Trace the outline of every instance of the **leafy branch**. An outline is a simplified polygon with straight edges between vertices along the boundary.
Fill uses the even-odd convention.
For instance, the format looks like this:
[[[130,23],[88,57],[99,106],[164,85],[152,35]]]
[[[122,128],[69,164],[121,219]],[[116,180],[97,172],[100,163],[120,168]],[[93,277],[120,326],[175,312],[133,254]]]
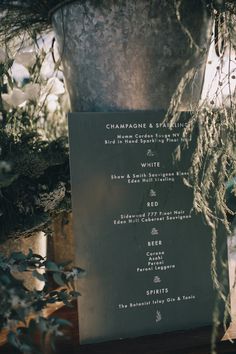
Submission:
[[[32,340],[33,336],[32,333],[37,331],[40,333],[42,341],[41,346],[44,344],[46,336],[50,334],[51,341],[57,336],[62,334],[60,326],[69,325],[69,322],[56,318],[44,318],[43,311],[48,306],[57,303],[62,303],[67,306],[72,306],[70,303],[80,295],[75,289],[74,282],[84,274],[83,270],[75,267],[71,269],[67,269],[68,263],[60,264],[47,260],[30,250],[26,255],[21,252],[13,252],[8,258],[0,253],[0,290],[1,294],[0,305],[0,330],[7,330],[8,334],[7,338],[9,343],[18,349],[22,352],[36,353],[41,351]],[[45,283],[43,290],[29,290],[25,288],[22,280],[17,279],[17,274],[23,272],[31,272],[33,277]],[[50,290],[49,286],[51,277],[55,283],[61,287],[57,290]]]

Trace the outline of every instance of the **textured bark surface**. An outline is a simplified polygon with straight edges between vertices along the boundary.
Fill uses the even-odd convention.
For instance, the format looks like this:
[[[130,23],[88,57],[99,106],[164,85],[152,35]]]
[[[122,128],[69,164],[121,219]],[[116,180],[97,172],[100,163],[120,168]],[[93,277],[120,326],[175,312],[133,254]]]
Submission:
[[[187,90],[183,104],[184,109],[188,109],[198,101],[201,92],[206,56],[197,47],[203,48],[208,46],[211,32],[211,21],[208,16],[206,3],[202,0],[183,0],[179,9],[180,20],[176,7],[176,0],[141,0],[137,1],[113,0],[89,1],[75,1],[57,10],[53,16],[53,24],[55,29],[63,63],[67,86],[69,91],[73,111],[109,111],[132,110],[154,110],[168,107],[171,98],[180,80],[189,68],[198,66],[199,70],[194,80]]]

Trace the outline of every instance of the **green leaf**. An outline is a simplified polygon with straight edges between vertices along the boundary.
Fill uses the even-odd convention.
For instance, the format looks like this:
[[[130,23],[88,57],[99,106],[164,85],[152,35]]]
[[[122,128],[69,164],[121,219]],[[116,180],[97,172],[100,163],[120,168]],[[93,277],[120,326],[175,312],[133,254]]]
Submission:
[[[29,249],[29,251],[27,255],[27,258],[32,258],[33,254],[33,253],[32,249]]]
[[[28,267],[26,262],[22,262],[24,263],[20,263],[17,267],[17,270],[20,272],[25,272],[26,271]]]
[[[40,273],[36,270],[34,270],[32,274],[34,277],[40,281],[43,281],[44,283],[45,279],[45,275]]]
[[[53,296],[58,296],[59,292],[55,290],[54,290],[50,292],[50,296],[55,297]]]
[[[20,342],[18,338],[14,332],[9,332],[7,338],[8,342],[13,346],[16,348],[20,348]]]
[[[55,318],[55,323],[61,326],[68,326],[72,327],[73,326],[71,322],[67,320],[59,318]]]
[[[20,321],[26,324],[26,320],[27,312],[24,308],[20,308],[16,310],[16,313],[18,317],[19,321]]]
[[[28,326],[29,334],[32,335],[35,333],[37,327],[36,322],[34,319],[31,319],[29,324]]]
[[[79,292],[75,291],[70,291],[70,294],[71,296],[76,298],[77,297],[81,296],[81,294]]]
[[[54,352],[56,351],[55,342],[55,340],[52,336],[51,340],[51,344],[50,342],[51,347]]]
[[[45,267],[50,271],[58,271],[59,269],[59,268],[56,263],[47,260],[45,263]]]
[[[53,276],[54,281],[59,285],[61,286],[65,285],[65,283],[62,278],[62,275],[59,273],[54,273]]]
[[[0,281],[3,285],[7,286],[11,284],[11,279],[10,278],[6,273],[5,275],[1,275],[0,280]]]
[[[13,252],[11,255],[12,258],[16,261],[25,260],[26,258],[26,256],[21,252]]]
[[[20,348],[20,350],[24,353],[28,353],[32,354],[32,349],[33,349],[30,345],[26,344],[22,344]]]
[[[38,324],[39,328],[42,333],[45,332],[49,331],[48,330],[48,323],[47,319],[46,319],[42,317],[39,318],[39,322]]]
[[[32,256],[33,257],[38,260],[44,261],[45,257],[42,256],[38,254],[33,253]]]

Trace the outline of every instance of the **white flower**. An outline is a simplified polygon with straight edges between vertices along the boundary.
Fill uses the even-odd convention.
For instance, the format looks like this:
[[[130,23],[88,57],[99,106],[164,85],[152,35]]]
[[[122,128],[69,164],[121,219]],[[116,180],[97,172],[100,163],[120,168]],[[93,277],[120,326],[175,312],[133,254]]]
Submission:
[[[11,68],[12,76],[19,84],[23,82],[25,78],[26,79],[30,79],[30,75],[28,70],[22,65],[15,62],[14,62],[12,67]]]
[[[46,105],[49,111],[53,113],[54,112],[58,109],[59,105],[58,100],[58,96],[59,96],[65,93],[65,90],[64,85],[58,78],[54,77],[48,80],[46,85],[43,88],[40,99],[39,98],[39,103],[43,104],[46,103]]]
[[[13,88],[13,90],[8,94],[2,94],[2,99],[12,108],[16,108],[21,105],[27,101],[27,95],[21,90],[17,88]]]
[[[40,93],[41,89],[40,84],[34,83],[29,83],[24,87],[24,91],[28,100],[31,101],[35,101],[39,100]]]
[[[32,51],[28,51],[30,52],[19,52],[17,53],[15,58],[15,62],[22,65],[27,68],[29,68],[33,66],[35,64],[36,60],[36,53]]]
[[[4,64],[7,60],[7,55],[5,51],[1,48],[0,49],[0,64]]]
[[[49,94],[57,95],[61,95],[65,93],[65,88],[63,82],[62,82],[57,78],[55,77],[53,77],[49,79],[46,86],[46,92]]]
[[[45,58],[45,59],[42,64],[40,72],[41,77],[43,80],[47,80],[52,77],[54,76],[55,70],[55,64],[52,57],[52,53],[50,52],[48,52]]]
[[[55,94],[51,94],[47,96],[46,102],[47,108],[49,112],[54,113],[59,107],[58,96],[54,95]]]

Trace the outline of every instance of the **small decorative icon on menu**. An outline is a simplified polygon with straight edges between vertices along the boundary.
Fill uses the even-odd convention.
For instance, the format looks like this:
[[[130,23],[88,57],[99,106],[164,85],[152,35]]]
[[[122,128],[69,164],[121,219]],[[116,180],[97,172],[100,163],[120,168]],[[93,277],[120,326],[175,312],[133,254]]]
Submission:
[[[156,197],[157,195],[156,191],[152,189],[151,189],[149,193],[149,196],[152,197]]]
[[[154,276],[153,282],[156,283],[161,283],[161,280],[159,276]]]
[[[159,234],[159,232],[156,228],[152,228],[151,232],[151,236],[152,234],[154,236]]]
[[[156,322],[160,322],[162,320],[162,316],[160,311],[158,309],[156,312]]]
[[[156,154],[152,149],[148,149],[146,154],[148,157],[152,157],[156,156]]]

